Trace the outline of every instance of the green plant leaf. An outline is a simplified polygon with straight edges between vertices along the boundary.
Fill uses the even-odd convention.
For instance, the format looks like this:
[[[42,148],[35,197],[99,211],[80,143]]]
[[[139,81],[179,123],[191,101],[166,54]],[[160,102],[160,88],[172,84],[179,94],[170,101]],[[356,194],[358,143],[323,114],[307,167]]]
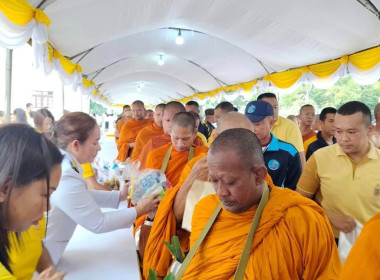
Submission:
[[[157,280],[157,276],[155,272],[156,271],[154,271],[151,269],[149,269],[148,280]]]
[[[179,240],[178,236],[173,236],[172,239],[172,243],[173,249],[175,253],[174,255],[177,261],[181,263],[183,262],[183,255]]]
[[[175,280],[175,276],[171,273],[167,275],[163,280]]]

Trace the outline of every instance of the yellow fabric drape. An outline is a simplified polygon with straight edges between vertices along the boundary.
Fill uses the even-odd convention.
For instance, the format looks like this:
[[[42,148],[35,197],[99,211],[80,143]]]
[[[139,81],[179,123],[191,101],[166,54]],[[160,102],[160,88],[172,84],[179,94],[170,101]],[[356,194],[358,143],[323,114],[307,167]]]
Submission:
[[[26,0],[8,0],[4,1],[0,1],[0,11],[13,23],[19,25],[25,25],[29,23],[33,18],[38,22],[42,22],[48,27],[50,24],[50,20],[46,14],[40,9],[36,9],[29,4]]]
[[[317,77],[322,79],[327,78],[336,72],[342,64],[346,64],[350,63],[360,70],[365,71],[372,69],[380,62],[380,46],[378,46],[355,54],[342,56],[341,58],[308,66],[298,68],[281,72],[273,73],[267,75],[261,78],[265,81],[271,82],[274,85],[279,88],[284,89],[291,87],[300,79],[303,73],[311,72]],[[222,91],[236,91],[242,88],[246,91],[250,91],[255,84],[257,83],[258,79],[256,80],[249,82],[227,87],[223,87],[207,92],[195,94],[189,97],[184,98],[176,101],[178,101],[186,103],[196,97],[202,100],[207,97],[212,97],[216,94]]]
[[[91,85],[95,86],[95,83],[94,82],[89,80],[85,78],[82,78],[82,82],[85,87],[87,88]]]
[[[242,89],[245,91],[250,91],[254,85],[258,82],[258,79],[249,82],[243,83],[242,83],[232,86],[222,87],[214,90],[202,93],[198,93],[188,97],[179,100],[175,100],[177,101],[185,103],[192,100],[196,97],[200,99],[201,100],[205,99],[207,97],[213,97],[217,94],[223,91],[227,92],[230,91],[236,91],[240,89]]]
[[[296,83],[298,79],[302,76],[303,70],[302,72],[302,68],[297,68],[299,69],[290,70],[286,71],[267,75],[263,78],[265,81],[269,81],[277,87],[280,88],[287,88],[291,87],[294,83]]]
[[[76,71],[81,72],[83,71],[81,66],[79,64],[75,64],[73,63],[68,59],[62,55],[60,53],[58,50],[54,50],[53,53],[53,57],[59,60],[61,65],[67,74],[71,75],[72,74]]]
[[[376,47],[359,53],[357,53],[349,56],[349,61],[357,68],[361,70],[369,70],[376,66],[380,61],[380,47]]]

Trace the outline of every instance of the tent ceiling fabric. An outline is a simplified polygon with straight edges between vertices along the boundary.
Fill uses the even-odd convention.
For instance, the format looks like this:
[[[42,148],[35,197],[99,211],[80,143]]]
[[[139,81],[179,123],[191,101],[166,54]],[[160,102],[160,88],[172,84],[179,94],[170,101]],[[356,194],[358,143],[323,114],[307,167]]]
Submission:
[[[62,0],[58,1],[46,1],[42,7],[52,22],[48,30],[49,42],[68,58],[93,48],[89,53],[72,59],[74,63],[79,62],[83,69],[83,74],[88,76],[113,103],[130,103],[139,98],[149,105],[193,95],[196,91],[203,92],[213,90],[220,87],[250,81],[270,73],[317,63],[334,59],[366,49],[380,44],[380,20],[356,0],[295,0],[291,1],[273,0],[262,1],[244,0],[239,1],[227,0],[116,0],[111,1],[91,0]],[[167,27],[187,29],[195,31],[181,31],[186,43],[178,47],[175,42],[178,31]],[[159,54],[163,54],[165,64],[160,67],[157,63]],[[141,80],[145,85],[139,92],[136,87]],[[41,1],[31,0],[30,3],[35,6]],[[374,0],[373,4],[379,8],[379,0]]]

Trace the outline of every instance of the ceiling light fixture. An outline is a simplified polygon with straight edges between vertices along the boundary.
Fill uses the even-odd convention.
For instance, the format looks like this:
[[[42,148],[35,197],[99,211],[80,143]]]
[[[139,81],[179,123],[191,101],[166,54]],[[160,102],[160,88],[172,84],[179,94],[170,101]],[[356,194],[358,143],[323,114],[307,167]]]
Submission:
[[[181,30],[182,29],[179,29],[178,36],[177,36],[175,41],[177,45],[182,45],[184,42],[184,37],[182,37]]]
[[[165,62],[163,58],[163,57],[162,53],[159,57],[158,64],[159,65],[161,66],[164,65]]]

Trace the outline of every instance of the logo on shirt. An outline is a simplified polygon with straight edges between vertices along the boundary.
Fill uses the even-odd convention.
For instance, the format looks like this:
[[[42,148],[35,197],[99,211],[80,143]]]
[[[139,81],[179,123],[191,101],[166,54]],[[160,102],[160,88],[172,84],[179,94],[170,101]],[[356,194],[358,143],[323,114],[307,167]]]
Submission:
[[[279,161],[274,159],[271,159],[268,163],[268,168],[272,170],[275,170],[279,169],[280,165]]]
[[[255,112],[256,108],[256,106],[252,104],[248,107],[247,112],[247,113],[251,113]]]
[[[380,186],[378,183],[374,190],[374,194],[376,197],[380,197]]]

